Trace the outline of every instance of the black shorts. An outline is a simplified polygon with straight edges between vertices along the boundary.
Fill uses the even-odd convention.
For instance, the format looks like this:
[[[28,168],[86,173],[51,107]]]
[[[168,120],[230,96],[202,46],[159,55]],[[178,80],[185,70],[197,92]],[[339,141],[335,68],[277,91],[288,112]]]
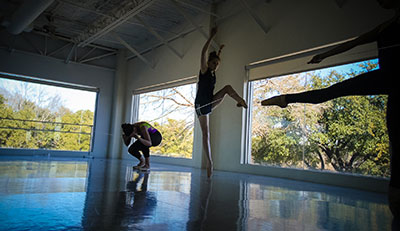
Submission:
[[[198,117],[201,116],[209,114],[212,112],[212,104],[204,104],[203,106],[200,104],[195,104],[195,110]]]
[[[162,136],[160,132],[158,131],[154,132],[156,133],[150,134],[150,136],[152,144],[152,146],[157,146],[161,143],[162,139]]]

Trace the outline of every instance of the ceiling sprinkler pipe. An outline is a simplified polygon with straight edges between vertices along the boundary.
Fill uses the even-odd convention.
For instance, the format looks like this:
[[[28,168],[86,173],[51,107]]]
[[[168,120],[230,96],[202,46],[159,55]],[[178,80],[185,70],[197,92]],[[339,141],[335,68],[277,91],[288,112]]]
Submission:
[[[25,0],[21,6],[17,10],[13,15],[11,19],[10,23],[7,29],[10,33],[15,35],[19,34],[27,28],[35,19],[51,5],[54,1],[55,0]]]

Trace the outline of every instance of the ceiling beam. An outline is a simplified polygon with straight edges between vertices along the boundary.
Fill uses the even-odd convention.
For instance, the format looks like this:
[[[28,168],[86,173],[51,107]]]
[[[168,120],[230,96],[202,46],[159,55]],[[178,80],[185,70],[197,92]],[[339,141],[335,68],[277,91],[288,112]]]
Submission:
[[[181,59],[183,58],[183,55],[178,52],[175,48],[170,45],[168,41],[167,41],[162,37],[148,24],[137,15],[136,14],[136,19],[152,34],[160,41],[165,45],[177,56]]]
[[[205,33],[203,29],[186,13],[188,12],[185,12],[182,6],[175,0],[170,0],[174,5],[177,10],[181,13],[188,22],[192,25],[202,34],[205,39],[208,39],[209,37],[207,33]],[[211,44],[217,51],[219,48],[219,44],[217,44],[213,39]]]
[[[44,51],[44,56],[47,56],[48,46],[48,37],[44,37],[45,42],[44,46],[45,44]]]
[[[117,52],[111,52],[101,55],[90,58],[83,60],[79,61],[79,63],[83,63],[91,61],[100,59],[110,56],[117,54]]]
[[[231,12],[225,16],[217,18],[215,22],[217,23],[215,24],[220,24],[224,23],[228,19],[236,15],[241,13],[243,10],[242,8],[238,8],[238,9],[232,12]],[[167,42],[171,42],[175,40],[193,32],[197,30],[197,29],[193,24],[192,26],[194,27],[173,37],[167,40]],[[140,53],[142,55],[151,51],[165,44],[162,43],[160,43],[142,50]],[[131,55],[127,57],[127,61],[128,60],[138,57],[134,54]],[[198,26],[202,28],[205,27],[203,26],[205,25]],[[270,2],[272,0],[267,0],[267,2]]]
[[[116,33],[112,33],[115,38],[125,47],[133,53],[140,59],[145,63],[151,68],[154,69],[155,67],[155,65],[151,62],[148,60],[143,56],[136,50],[125,41],[117,34]]]
[[[116,17],[100,12],[99,9],[91,9],[80,5],[69,1],[67,0],[56,0],[61,3],[65,3],[71,6],[81,10],[85,11],[112,19]],[[129,24],[143,27],[143,25],[139,23],[133,22],[129,20],[128,19],[125,23]],[[172,34],[176,34],[176,33],[166,30],[165,30],[158,28],[154,28],[153,26],[153,29],[157,31],[170,33]],[[60,16],[53,16],[57,18]]]
[[[110,32],[120,25],[124,23],[132,17],[136,15],[144,10],[152,4],[156,0],[146,0],[141,3],[130,7],[125,7],[114,12],[115,17],[110,18],[108,17],[104,17],[96,21],[90,26],[81,34],[75,38],[75,39],[78,44],[78,46],[83,47],[93,42],[104,35]],[[133,4],[135,2],[129,1],[128,2]]]
[[[189,7],[197,10],[205,14],[207,14],[213,16],[217,18],[221,17],[215,13],[208,11],[196,6],[185,1],[179,0],[175,0]]]
[[[250,15],[259,26],[264,32],[266,34],[268,33],[269,29],[258,16],[254,11],[248,4],[246,1],[247,0],[240,0],[240,1]]]
[[[53,51],[48,54],[47,55],[47,56],[51,56],[59,52],[68,46],[72,44],[73,43],[68,43],[59,48]]]
[[[86,7],[84,7],[80,5],[75,3],[68,0],[57,0],[57,2],[66,4],[85,11],[99,15],[107,17],[112,17],[112,16],[105,14],[96,10],[90,9]]]
[[[186,35],[195,31],[196,31],[196,28],[191,28],[193,29],[188,30],[177,35],[167,40],[167,42],[171,42],[177,40],[175,39],[181,38]],[[139,53],[142,55],[163,45],[165,45],[162,43],[160,43],[143,50]],[[127,57],[127,60],[134,59],[132,58],[138,57],[134,54]]]
[[[55,38],[59,40],[65,41],[70,43],[74,43],[73,40],[64,36],[51,34],[46,33],[39,31],[35,29],[35,30],[32,31],[33,33],[52,38]],[[117,49],[104,46],[92,43],[92,44],[87,45],[90,47],[95,47],[102,50],[111,51],[116,51]]]
[[[90,54],[97,48],[94,47],[91,49],[80,58],[79,62],[80,62]]]
[[[42,55],[35,52],[24,50],[15,49],[15,48],[8,46],[2,46],[0,43],[0,49],[3,49],[11,53],[15,52],[32,56],[37,57],[46,57],[47,59],[51,59],[63,62],[65,62],[65,59],[47,55],[47,56]],[[78,62],[70,61],[70,63],[92,67],[99,68],[109,71],[115,71],[117,70],[113,67],[109,67],[91,63],[80,63]]]
[[[43,55],[43,52],[34,44],[33,43],[25,34],[22,34],[22,38],[31,46],[41,55]]]
[[[74,44],[71,49],[69,53],[64,62],[66,64],[68,64],[70,62],[72,55],[75,50],[76,53],[76,50],[77,44]]]

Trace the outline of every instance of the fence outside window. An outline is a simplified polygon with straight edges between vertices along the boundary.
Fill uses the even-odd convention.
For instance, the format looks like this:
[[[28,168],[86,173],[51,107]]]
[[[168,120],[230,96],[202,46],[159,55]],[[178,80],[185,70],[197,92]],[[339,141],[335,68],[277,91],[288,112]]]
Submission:
[[[0,148],[42,149],[51,150],[57,150],[80,151],[88,152],[92,150],[93,134],[93,125],[88,124],[70,123],[46,121],[33,120],[10,118],[0,118]]]

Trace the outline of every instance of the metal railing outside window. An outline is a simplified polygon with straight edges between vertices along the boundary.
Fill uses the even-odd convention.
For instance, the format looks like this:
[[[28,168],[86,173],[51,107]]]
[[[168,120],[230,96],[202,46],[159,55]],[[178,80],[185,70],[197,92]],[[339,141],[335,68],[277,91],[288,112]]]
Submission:
[[[11,118],[0,118],[0,148],[10,148],[33,149],[61,150],[76,151],[81,151],[88,152],[92,150],[93,136],[93,125],[89,124],[69,123],[61,122],[45,121]]]

